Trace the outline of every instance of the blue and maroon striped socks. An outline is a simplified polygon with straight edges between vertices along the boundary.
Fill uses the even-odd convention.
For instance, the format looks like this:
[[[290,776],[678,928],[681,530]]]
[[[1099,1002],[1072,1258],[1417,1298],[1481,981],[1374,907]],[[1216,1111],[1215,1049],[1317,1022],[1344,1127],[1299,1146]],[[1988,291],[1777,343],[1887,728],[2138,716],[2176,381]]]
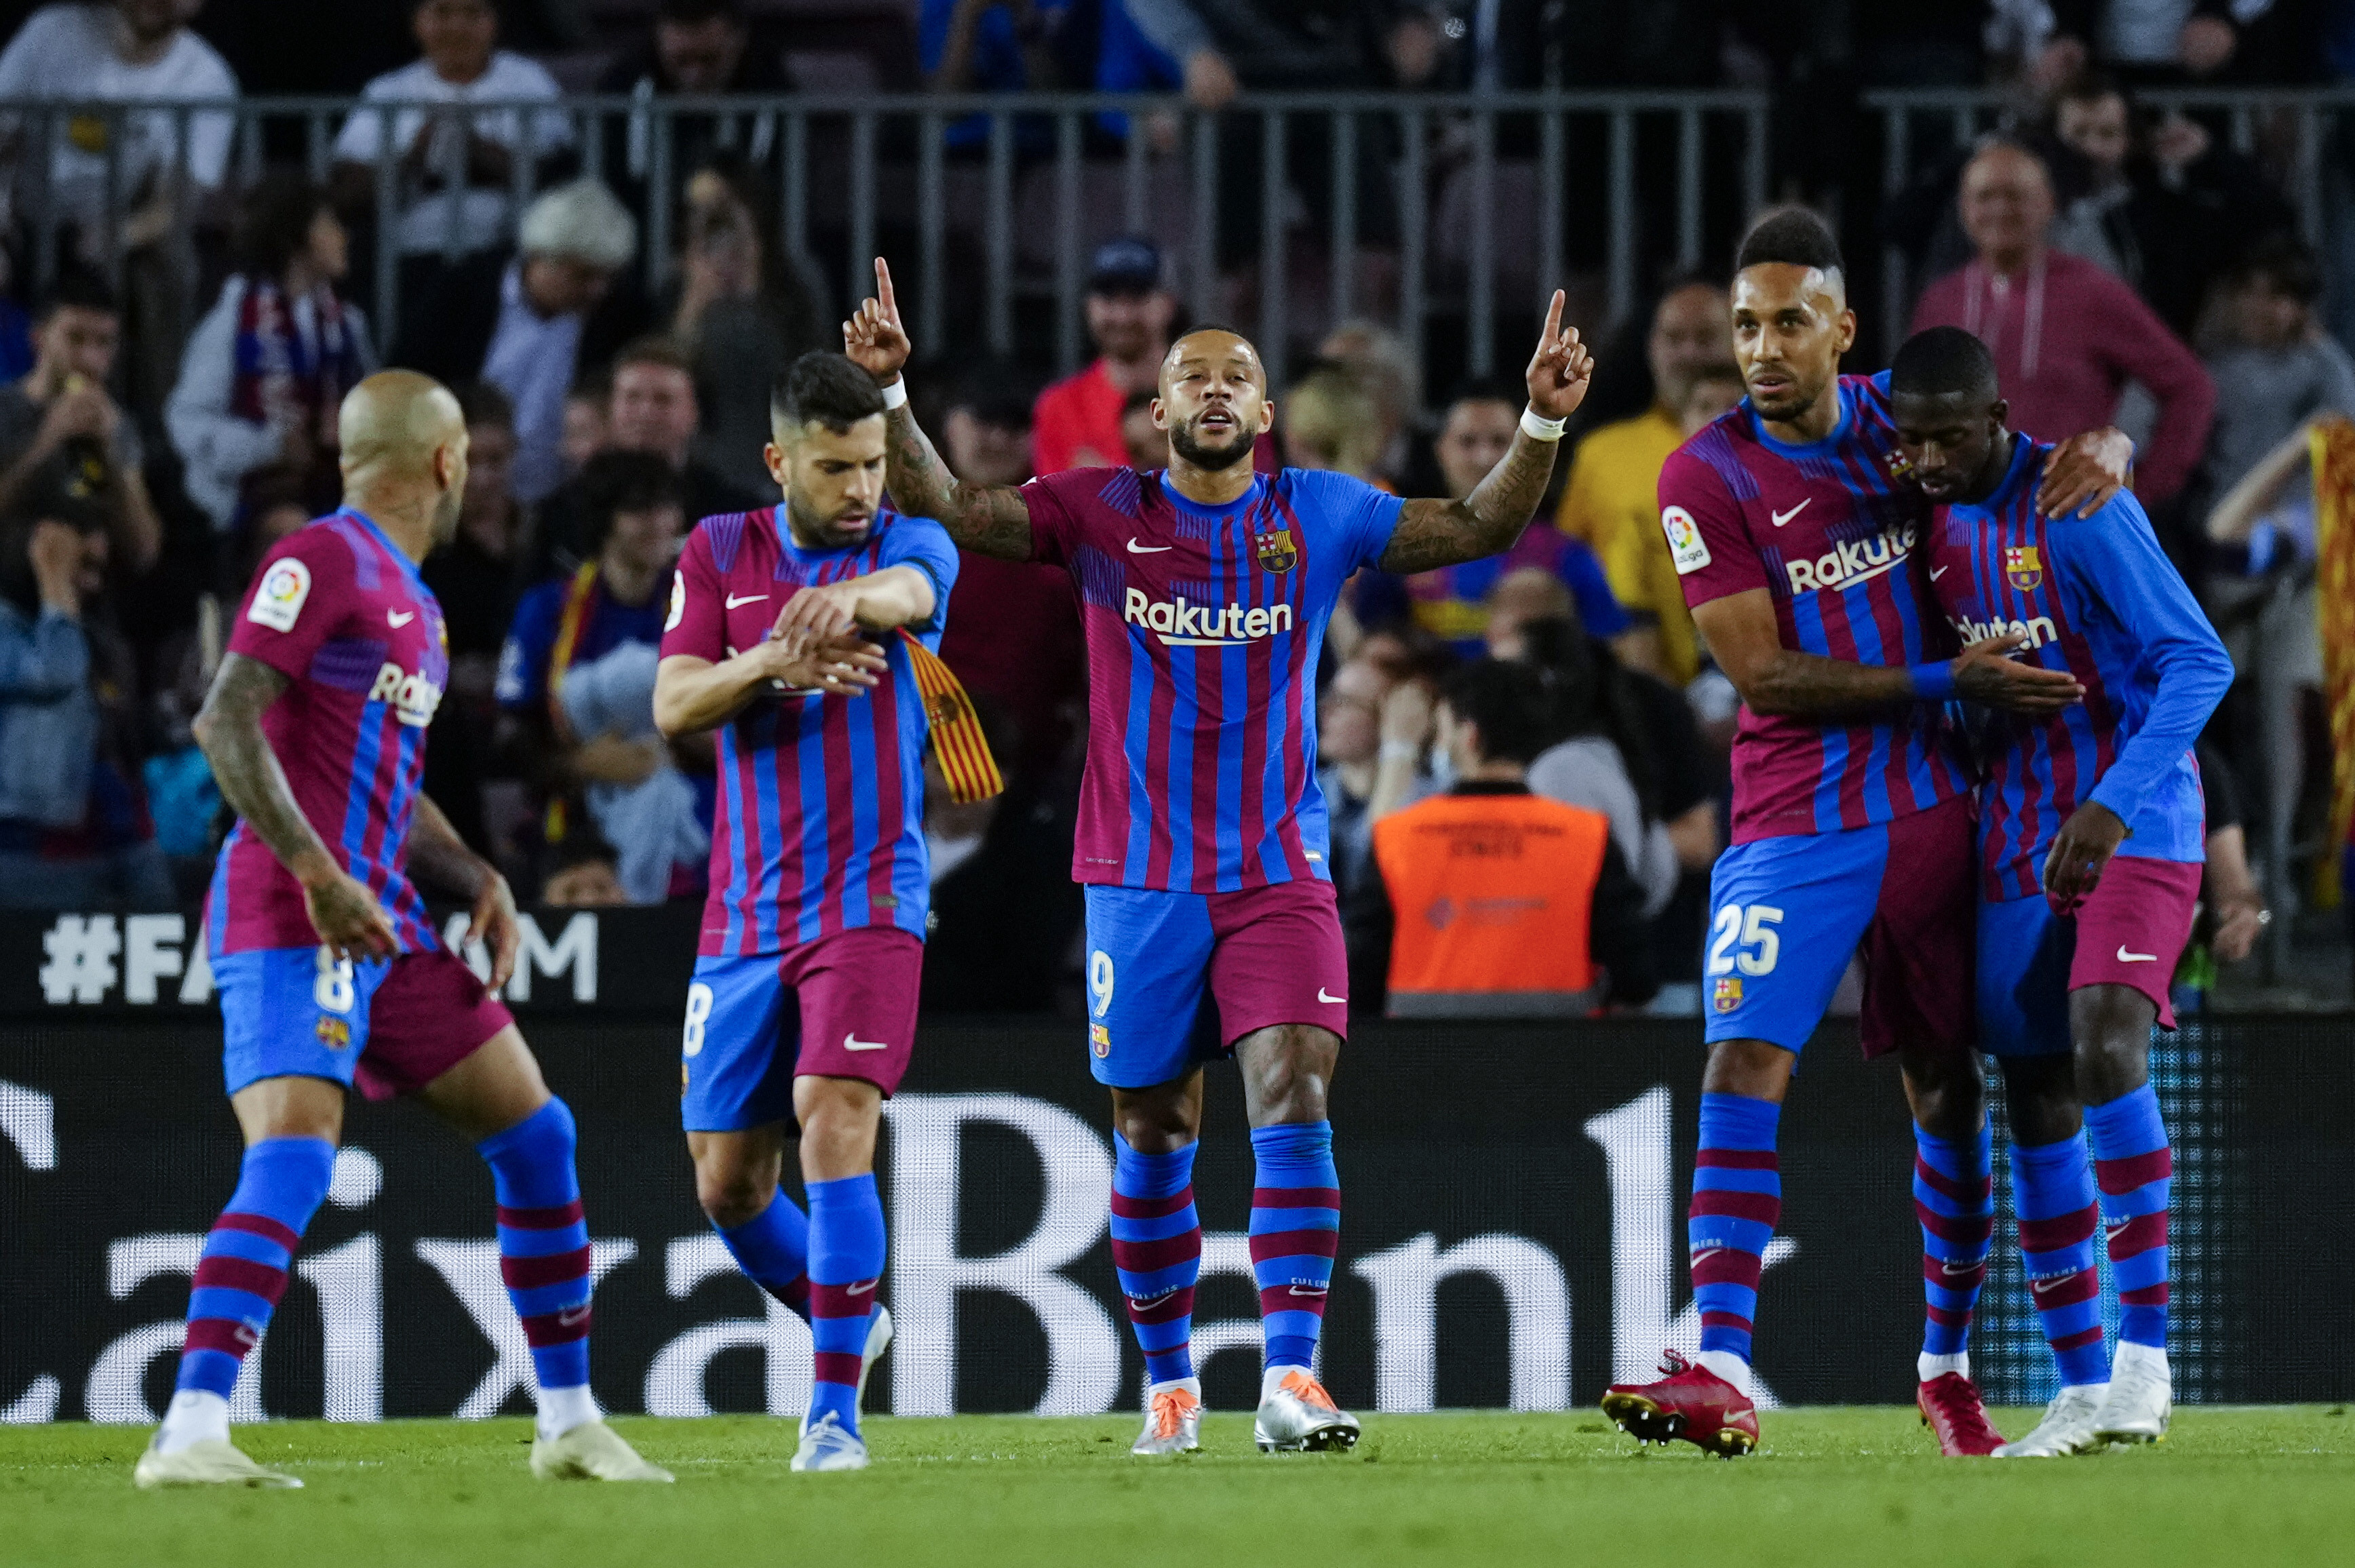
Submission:
[[[810,1283],[807,1272],[810,1222],[801,1209],[780,1189],[759,1216],[733,1229],[713,1228],[743,1273],[771,1296],[805,1320],[810,1317]]]
[[[1699,1360],[1713,1372],[1748,1392],[1742,1372],[1751,1362],[1753,1324],[1764,1252],[1781,1215],[1781,1189],[1776,1145],[1780,1106],[1773,1102],[1732,1093],[1704,1093],[1701,1097],[1698,1156],[1688,1229],[1691,1278],[1701,1323]]]
[[[2027,1285],[2064,1386],[2105,1384],[2110,1377],[2100,1317],[2099,1288],[2092,1242],[2098,1221],[2094,1177],[2083,1133],[2045,1146],[2014,1146],[2011,1152],[2013,1197]]]
[[[1187,1381],[1196,1376],[1190,1354],[1191,1328],[1203,1239],[1190,1180],[1198,1145],[1158,1155],[1141,1155],[1115,1134],[1116,1158],[1110,1207],[1110,1234],[1114,1268],[1135,1336],[1145,1356],[1147,1382],[1155,1387]]]
[[[2115,1285],[2120,1301],[2120,1342],[2165,1350],[2169,1304],[2169,1211],[2171,1185],[2171,1149],[2155,1092],[2148,1083],[2105,1104],[2086,1107],[2085,1114]]]
[[[1288,1370],[1312,1370],[1337,1248],[1340,1200],[1329,1121],[1261,1126],[1251,1133],[1257,1168],[1250,1219],[1249,1245],[1261,1301],[1264,1337],[1263,1387],[1273,1383]]]
[[[175,1397],[159,1441],[170,1452],[201,1440],[227,1438],[227,1404],[245,1358],[260,1342],[283,1293],[300,1238],[328,1191],[336,1153],[335,1144],[320,1138],[287,1137],[257,1142],[244,1152],[239,1185],[207,1237],[193,1280],[184,1349],[177,1374]]]
[[[1923,1382],[1950,1371],[1968,1377],[1968,1344],[1976,1305],[1985,1280],[1994,1222],[1991,1163],[1991,1128],[1984,1125],[1969,1141],[1934,1138],[1917,1125],[1913,1187],[1914,1207],[1923,1235],[1926,1318],[1920,1370]]]
[[[539,1435],[552,1438],[599,1415],[589,1392],[589,1339],[591,1323],[591,1250],[575,1169],[576,1123],[564,1101],[553,1097],[532,1116],[475,1146],[494,1176],[502,1276],[530,1347],[538,1391]]]
[[[845,1432],[858,1435],[858,1389],[870,1319],[887,1253],[884,1216],[872,1173],[837,1179],[805,1183],[809,1201],[808,1260],[811,1317],[815,1351],[814,1387],[804,1427],[816,1424],[830,1412]]]

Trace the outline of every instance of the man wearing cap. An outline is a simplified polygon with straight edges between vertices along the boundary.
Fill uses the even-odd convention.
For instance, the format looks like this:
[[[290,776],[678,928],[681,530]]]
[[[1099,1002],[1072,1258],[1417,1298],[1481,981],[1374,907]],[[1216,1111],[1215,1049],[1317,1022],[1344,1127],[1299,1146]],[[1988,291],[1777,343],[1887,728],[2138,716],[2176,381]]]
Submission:
[[[1168,348],[1175,298],[1164,286],[1160,254],[1151,240],[1132,235],[1105,241],[1093,254],[1085,304],[1088,330],[1101,356],[1085,369],[1048,388],[1036,401],[1033,434],[1034,471],[1041,476],[1074,467],[1126,465],[1127,453],[1122,432],[1122,412],[1131,393],[1156,389],[1160,364]]]

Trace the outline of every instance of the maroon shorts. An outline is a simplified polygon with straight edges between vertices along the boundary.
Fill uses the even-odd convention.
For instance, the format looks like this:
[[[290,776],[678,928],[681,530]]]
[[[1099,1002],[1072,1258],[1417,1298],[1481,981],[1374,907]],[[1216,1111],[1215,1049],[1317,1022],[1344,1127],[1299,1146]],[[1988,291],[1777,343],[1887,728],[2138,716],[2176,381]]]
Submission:
[[[2202,865],[2140,857],[2114,856],[2103,869],[2098,884],[2074,908],[2075,941],[2068,981],[2071,990],[2096,985],[2120,985],[2140,992],[2155,1001],[2161,1026],[2175,1029],[2169,987],[2179,956],[2190,939],[2202,881]]]
[[[796,1076],[842,1077],[872,1083],[888,1096],[899,1087],[911,1056],[923,954],[922,940],[893,926],[850,929],[798,944],[778,955],[701,956],[696,963],[682,1040],[682,1117],[687,1131],[737,1131],[792,1118],[792,1080]]]
[[[514,1022],[511,1013],[461,959],[447,951],[437,950],[396,957],[370,1001],[366,1047],[355,1065],[354,1083],[367,1098],[379,1101],[417,1091],[461,1061]]]

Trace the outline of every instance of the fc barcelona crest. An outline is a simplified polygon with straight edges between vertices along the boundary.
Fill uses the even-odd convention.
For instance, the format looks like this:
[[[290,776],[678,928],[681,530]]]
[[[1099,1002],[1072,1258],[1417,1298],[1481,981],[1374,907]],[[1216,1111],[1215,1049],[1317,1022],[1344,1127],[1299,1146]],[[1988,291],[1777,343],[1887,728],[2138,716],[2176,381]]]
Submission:
[[[1273,574],[1281,574],[1290,571],[1297,564],[1298,553],[1292,531],[1285,526],[1256,536],[1256,560],[1263,570]]]
[[[2031,544],[2005,549],[2004,560],[2007,581],[2016,590],[2022,592],[2032,592],[2041,585],[2043,573],[2039,548]]]
[[[1713,1005],[1718,1013],[1730,1013],[1741,1007],[1743,997],[1743,987],[1742,978],[1729,976],[1717,979],[1714,986]]]

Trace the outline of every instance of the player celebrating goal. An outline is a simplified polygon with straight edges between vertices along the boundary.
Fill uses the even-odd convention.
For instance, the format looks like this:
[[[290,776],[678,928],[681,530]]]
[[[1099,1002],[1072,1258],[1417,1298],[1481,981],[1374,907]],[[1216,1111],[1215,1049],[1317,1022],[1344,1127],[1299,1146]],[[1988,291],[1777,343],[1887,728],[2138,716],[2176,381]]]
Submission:
[[[890,1339],[890,1317],[874,1296],[886,1257],[885,1224],[872,1170],[882,1102],[903,1078],[912,1045],[929,895],[923,799],[928,699],[953,679],[934,659],[958,559],[940,524],[884,505],[885,403],[871,377],[838,354],[811,353],[794,361],[774,392],[767,464],[783,496],[781,507],[703,519],[688,539],[675,582],[655,692],[655,719],[666,735],[718,731],[719,786],[709,898],[683,1037],[682,1113],[702,1207],[740,1265],[762,1288],[811,1322],[815,1347],[815,1387],[792,1469],[831,1472],[867,1467],[857,1407],[865,1373]],[[807,1214],[779,1189],[788,1117],[798,1118]]]
[[[2192,746],[2233,677],[2229,656],[2132,496],[2121,494],[2086,518],[2047,518],[2030,496],[2050,449],[2009,431],[1992,357],[1976,336],[1945,326],[1910,339],[1891,365],[1891,402],[1898,442],[1924,496],[1946,506],[1929,544],[1933,588],[1947,617],[1968,636],[2000,627],[2025,631],[2025,661],[2072,673],[2087,689],[2083,704],[2053,716],[2015,716],[1995,729],[1981,803],[1977,991],[1983,1038],[2004,1069],[2013,1142],[2011,1179],[2028,1285],[2063,1385],[2037,1429],[1996,1451],[2003,1456],[2051,1456],[2162,1437],[2172,1412],[2166,1348],[2170,1146],[2147,1072],[2152,1026],[2175,1027],[2168,987],[2193,923],[2204,859],[2204,802]],[[2094,1253],[2097,1191],[2122,1317],[2115,1368],[2105,1360]]]
[[[1883,378],[1840,377],[1838,362],[1856,336],[1836,240],[1813,213],[1792,208],[1764,217],[1742,242],[1732,303],[1735,351],[1749,396],[1671,455],[1659,482],[1662,523],[1697,625],[1745,701],[1733,749],[1732,845],[1714,869],[1706,965],[1711,1005],[1688,1243],[1701,1332],[1697,1366],[1671,1352],[1662,1381],[1611,1388],[1604,1410],[1639,1439],[1683,1438],[1721,1455],[1746,1454],[1759,1439],[1750,1374],[1752,1331],[1764,1252],[1780,1212],[1778,1117],[1797,1059],[1859,948],[1867,975],[1860,1032],[1867,1057],[1897,1052],[1916,1126],[1914,1192],[1924,1239],[1925,1333],[1917,1400],[1945,1453],[1987,1453],[1998,1443],[1968,1376],[1966,1340],[1992,1229],[1989,1148],[1971,1022],[1970,776],[1942,712],[1948,697],[2049,716],[2083,695],[2071,673],[2010,661],[2020,636],[1988,636],[1954,656],[1914,552],[1927,527],[1927,503],[1902,476]],[[2107,499],[2124,480],[2131,443],[2106,432],[2072,440],[2047,467],[2036,500],[2057,512]]]
[[[501,1271],[531,1348],[539,1411],[529,1466],[538,1476],[669,1482],[604,1424],[589,1391],[591,1246],[575,1175],[573,1115],[550,1092],[507,1011],[439,940],[409,870],[473,900],[471,934],[490,945],[496,987],[512,972],[520,935],[506,881],[464,845],[421,787],[426,734],[449,670],[442,612],[417,567],[455,531],[467,474],[467,432],[457,400],[429,378],[394,370],[364,379],[338,411],[345,506],[288,537],[263,561],[195,731],[238,821],[220,852],[206,923],[225,1026],[226,1084],[247,1145],[240,1185],[206,1241],[195,1275],[176,1390],[163,1424],[133,1471],[138,1486],[212,1483],[294,1487],[299,1479],[258,1466],[228,1441],[228,1397],[282,1296],[302,1233],[328,1191],[348,1085],[375,1097],[411,1093],[472,1141],[494,1172]]]
[[[959,545],[985,554],[1067,566],[1081,597],[1091,674],[1091,729],[1075,847],[1075,879],[1086,886],[1091,1065],[1112,1093],[1117,1151],[1111,1218],[1114,1264],[1147,1365],[1148,1413],[1137,1454],[1195,1449],[1201,1403],[1188,1339],[1202,1238],[1191,1186],[1207,1059],[1231,1053],[1240,1065],[1257,1170],[1248,1231],[1266,1339],[1255,1439],[1264,1450],[1348,1448],[1359,1431],[1316,1380],[1314,1360],[1337,1250],[1340,1201],[1327,1100],[1347,1023],[1346,959],[1329,872],[1327,811],[1314,778],[1313,681],[1323,635],[1342,584],[1362,565],[1412,573],[1497,553],[1518,539],[1548,483],[1562,426],[1585,394],[1593,364],[1555,293],[1527,377],[1529,402],[1510,451],[1464,501],[1400,500],[1337,473],[1254,474],[1252,445],[1274,417],[1264,369],[1252,345],[1230,330],[1200,328],[1177,340],[1163,361],[1152,419],[1170,438],[1167,470],[1079,469],[1002,489],[954,481],[910,413],[900,371],[911,352],[885,263],[877,261],[878,291],[844,326],[847,352],[883,385],[890,422],[890,491],[901,505],[941,519]]]

